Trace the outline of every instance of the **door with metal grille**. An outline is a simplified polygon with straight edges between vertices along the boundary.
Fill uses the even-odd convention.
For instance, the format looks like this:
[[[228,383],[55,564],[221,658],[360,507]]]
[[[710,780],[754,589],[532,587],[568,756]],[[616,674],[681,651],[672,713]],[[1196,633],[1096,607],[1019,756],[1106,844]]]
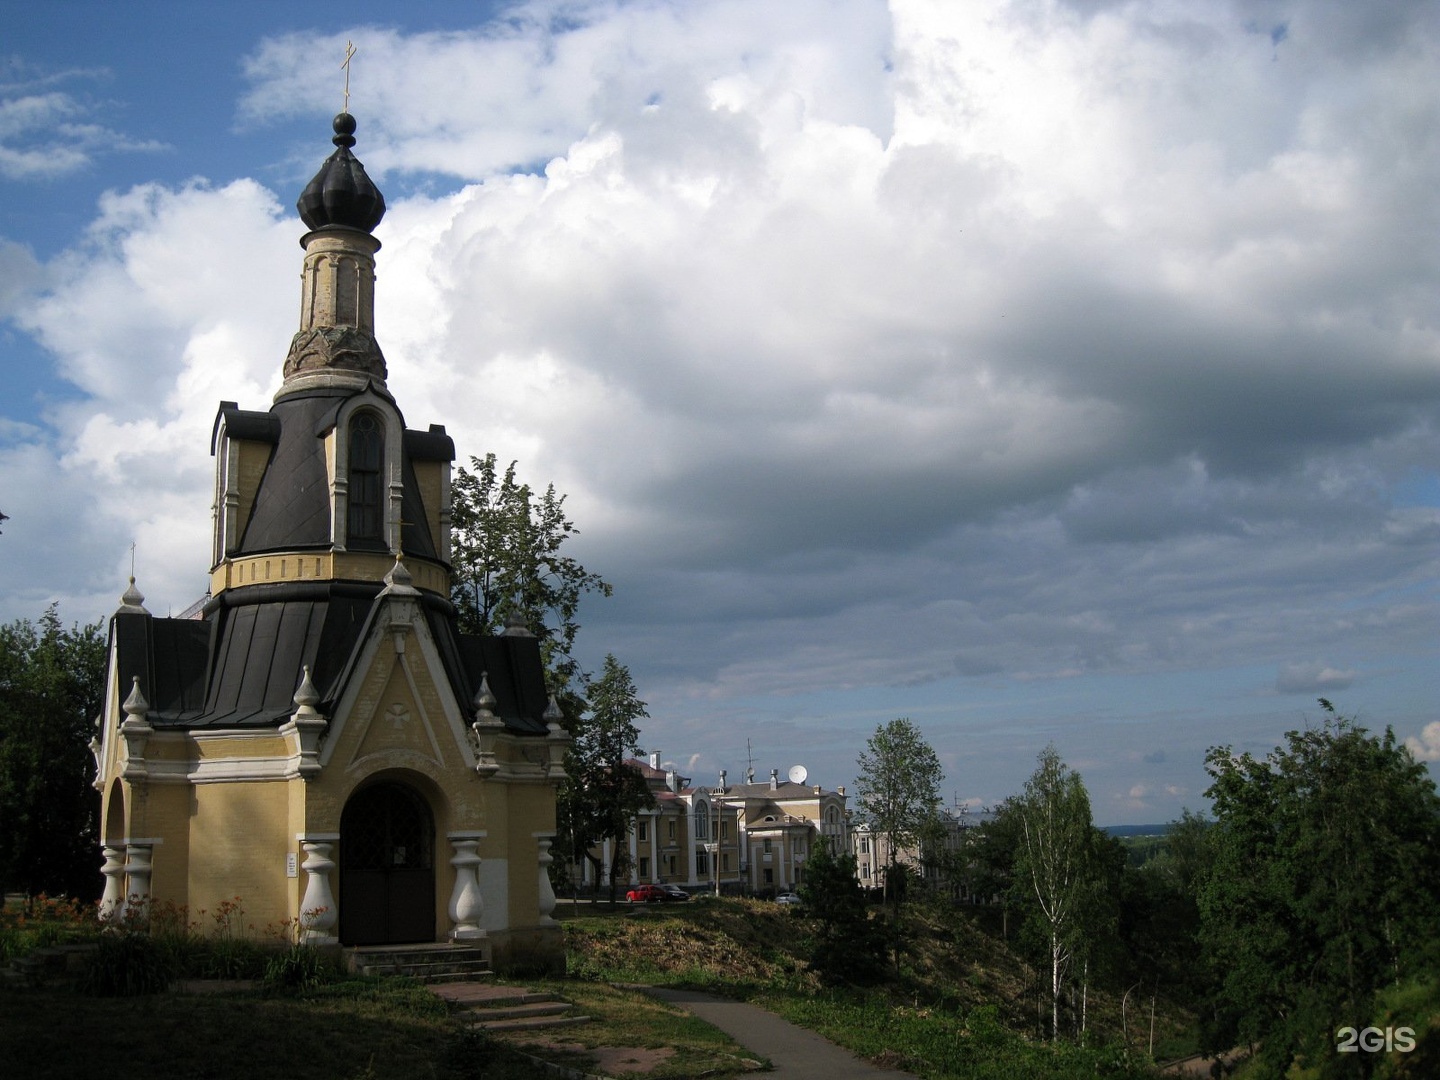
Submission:
[[[435,914],[434,821],[428,805],[418,792],[402,783],[384,782],[363,788],[348,800],[341,819],[339,920],[341,941],[348,945],[394,944],[433,941]]]

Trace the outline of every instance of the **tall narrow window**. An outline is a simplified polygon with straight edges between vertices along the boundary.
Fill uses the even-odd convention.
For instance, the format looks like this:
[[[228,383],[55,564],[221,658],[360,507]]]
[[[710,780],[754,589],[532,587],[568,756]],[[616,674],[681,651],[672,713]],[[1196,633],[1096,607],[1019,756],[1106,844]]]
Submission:
[[[384,435],[380,420],[372,413],[363,411],[355,414],[349,425],[348,543],[378,544],[383,541],[383,512],[382,484],[384,453]]]

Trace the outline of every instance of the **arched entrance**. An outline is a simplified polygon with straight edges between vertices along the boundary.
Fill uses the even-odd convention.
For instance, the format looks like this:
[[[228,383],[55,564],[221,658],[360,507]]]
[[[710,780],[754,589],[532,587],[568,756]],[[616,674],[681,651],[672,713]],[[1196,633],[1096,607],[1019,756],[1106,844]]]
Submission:
[[[340,856],[339,936],[345,945],[394,944],[435,941],[434,818],[426,801],[415,789],[395,781],[373,783],[352,795],[341,816]]]

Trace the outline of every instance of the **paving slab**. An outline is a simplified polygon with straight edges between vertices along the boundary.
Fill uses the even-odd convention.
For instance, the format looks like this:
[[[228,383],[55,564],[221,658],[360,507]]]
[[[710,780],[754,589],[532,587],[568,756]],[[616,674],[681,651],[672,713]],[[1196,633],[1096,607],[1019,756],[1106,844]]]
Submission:
[[[526,1001],[553,1000],[553,995],[537,994],[523,987],[496,984],[487,982],[458,981],[430,984],[427,988],[434,994],[449,1002],[459,1005],[478,1004],[502,1001]]]
[[[768,1080],[914,1080],[912,1074],[874,1066],[818,1035],[754,1005],[693,991],[646,987],[646,992],[686,1010],[723,1031],[756,1055],[769,1059],[774,1070],[763,1075]]]

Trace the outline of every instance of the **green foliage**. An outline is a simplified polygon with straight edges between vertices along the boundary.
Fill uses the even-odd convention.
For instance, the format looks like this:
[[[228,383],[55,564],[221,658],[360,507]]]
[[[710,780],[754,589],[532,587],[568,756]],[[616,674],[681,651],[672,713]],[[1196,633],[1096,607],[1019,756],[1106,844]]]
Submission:
[[[1071,968],[1078,960],[1082,979],[1088,978],[1088,963],[1113,934],[1115,896],[1111,880],[1124,863],[1123,851],[1105,847],[1105,838],[1093,827],[1088,793],[1080,776],[1065,764],[1052,744],[1039,755],[1037,770],[1027,782],[1023,793],[1009,804],[1008,811],[1018,818],[1020,839],[1012,887],[1018,890],[1043,945],[1044,965],[1048,971],[1051,995],[1051,1038],[1059,1037],[1061,997],[1066,981],[1076,973]]]
[[[607,838],[616,839],[610,877],[612,897],[626,858],[626,846],[622,842],[636,813],[654,806],[654,797],[641,773],[625,762],[631,754],[640,752],[638,721],[649,716],[629,672],[612,654],[605,657],[601,675],[590,684],[587,709],[572,727],[572,741],[566,761],[567,778],[557,795],[557,848],[571,860],[588,859],[594,865],[598,881],[602,867],[592,848]]]
[[[886,891],[889,895],[892,874],[900,851],[918,846],[925,825],[935,814],[940,803],[939,786],[944,775],[938,757],[909,718],[899,718],[876,728],[859,758],[856,799],[857,818],[888,839],[890,854],[886,877]]]
[[[881,976],[884,942],[871,919],[864,893],[856,877],[856,858],[852,853],[833,853],[829,844],[822,842],[815,847],[805,865],[804,881],[799,890],[805,915],[815,920],[817,927],[810,954],[810,966],[827,981],[866,985],[874,982]]]
[[[849,992],[780,999],[768,996],[763,1002],[793,1021],[810,1027],[860,1055],[919,1076],[949,1080],[1075,1080],[1101,1078],[1112,1080],[1139,1080],[1156,1076],[1146,1061],[1113,1044],[1033,1043],[1002,1026],[996,1006],[984,1005],[956,1015],[946,1010],[897,1004],[874,994]]]
[[[304,944],[291,944],[268,958],[264,971],[263,980],[266,986],[275,989],[312,989],[338,977],[338,970],[334,964],[328,961],[318,949]]]
[[[35,625],[25,619],[0,627],[0,823],[0,890],[90,897],[100,894],[98,847],[98,802],[93,788],[94,762],[88,746],[95,733],[94,723],[103,705],[104,640],[99,624],[65,629],[53,604]]]
[[[1203,940],[1208,958],[1223,978],[1212,1002],[1207,1040],[1213,1046],[1244,1040],[1264,1043],[1257,1075],[1280,1076],[1300,1054],[1323,1076],[1342,1076],[1367,1067],[1361,1055],[1337,1055],[1334,1032],[1341,1026],[1364,1027],[1375,1012],[1377,990],[1424,970],[1440,912],[1440,800],[1425,770],[1389,731],[1376,738],[1321,701],[1328,715],[1322,728],[1288,732],[1285,743],[1262,761],[1219,746],[1206,757],[1215,812],[1213,867],[1199,890]]]
[[[1203,962],[1198,940],[1199,920],[1198,892],[1213,863],[1212,822],[1186,809],[1179,820],[1171,823],[1165,835],[1147,846],[1149,857],[1137,866],[1132,859],[1119,884],[1119,933],[1125,947],[1124,979],[1151,986],[1162,985],[1195,1001],[1211,990],[1213,978]]]
[[[129,997],[158,993],[167,989],[176,975],[172,958],[161,942],[144,932],[128,930],[102,934],[81,983],[82,991],[93,996],[106,997]]]
[[[611,596],[612,586],[560,551],[566,540],[577,532],[564,511],[565,496],[557,495],[552,484],[540,496],[517,480],[514,461],[501,474],[494,454],[470,458],[472,472],[460,467],[452,485],[452,595],[462,632],[491,635],[500,632],[511,617],[517,617],[537,637],[553,693],[574,692],[584,679],[571,652],[579,627],[576,617],[582,596],[590,592]]]

